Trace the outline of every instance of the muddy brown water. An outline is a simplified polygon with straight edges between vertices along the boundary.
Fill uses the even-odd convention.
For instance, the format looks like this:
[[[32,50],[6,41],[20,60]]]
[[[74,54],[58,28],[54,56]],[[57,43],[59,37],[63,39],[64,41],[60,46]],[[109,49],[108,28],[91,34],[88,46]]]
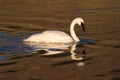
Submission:
[[[120,56],[120,7],[120,1],[118,0],[61,0],[33,0],[34,1],[22,0],[18,1],[16,0],[10,1],[0,0],[0,80],[120,80],[120,64],[119,60]],[[69,34],[69,28],[71,21],[76,17],[82,17],[85,21],[86,28],[86,32],[82,32],[80,27],[76,26],[75,30],[82,42],[75,45],[71,45],[66,49],[66,45],[64,45],[64,49],[58,48],[54,48],[50,46],[47,49],[40,46],[42,45],[37,44],[38,46],[33,47],[33,44],[28,45],[24,44],[22,40],[35,33],[42,32],[42,31],[51,29],[54,30],[61,30]],[[74,53],[77,53],[76,56],[78,58],[82,56],[85,59],[81,61],[71,58],[71,48],[75,47]],[[46,55],[46,53],[50,53],[55,55]],[[53,45],[56,46],[58,45]]]

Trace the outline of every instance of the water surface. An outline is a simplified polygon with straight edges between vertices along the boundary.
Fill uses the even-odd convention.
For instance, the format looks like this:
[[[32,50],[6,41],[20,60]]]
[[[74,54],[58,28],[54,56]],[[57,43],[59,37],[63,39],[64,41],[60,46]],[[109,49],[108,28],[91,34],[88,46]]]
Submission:
[[[120,1],[118,0],[75,0],[77,1],[71,0],[61,0],[57,1],[51,0],[36,0],[32,1],[24,0],[17,1],[17,0],[10,1],[0,0],[0,79],[3,80],[17,80],[15,79],[24,80],[64,80],[119,80],[120,76],[119,51],[120,53],[120,36],[119,38],[120,30],[119,22],[120,20]],[[75,30],[79,38],[81,38],[83,44],[71,45],[68,47],[63,49],[53,48],[46,49],[42,47],[41,50],[41,45],[33,46],[23,44],[22,39],[26,38],[31,35],[46,30],[51,29],[64,31],[69,34],[69,26],[71,22],[74,18],[79,16],[85,20],[86,28],[86,33],[82,32],[80,27],[76,26]],[[81,61],[72,60],[71,56],[71,52],[72,45],[77,58],[82,57],[85,59]],[[94,40],[94,43],[89,43],[88,45],[89,40]],[[45,54],[49,52],[50,53],[56,53],[52,55]]]

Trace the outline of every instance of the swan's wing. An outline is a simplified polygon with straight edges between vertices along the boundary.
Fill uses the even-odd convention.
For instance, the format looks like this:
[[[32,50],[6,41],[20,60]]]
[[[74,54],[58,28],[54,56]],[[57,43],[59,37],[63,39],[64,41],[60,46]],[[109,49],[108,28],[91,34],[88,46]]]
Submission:
[[[42,33],[41,36],[43,39],[51,42],[70,42],[74,40],[66,33],[61,31],[46,31]]]

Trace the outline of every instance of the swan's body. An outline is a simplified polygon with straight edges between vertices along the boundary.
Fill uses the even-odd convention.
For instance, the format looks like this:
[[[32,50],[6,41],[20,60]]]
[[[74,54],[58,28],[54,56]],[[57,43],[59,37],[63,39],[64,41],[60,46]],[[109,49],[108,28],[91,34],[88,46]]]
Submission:
[[[69,43],[73,42],[73,40],[69,35],[64,32],[60,31],[56,31],[48,30],[49,31],[45,31],[41,33],[35,34],[31,36],[27,39],[25,41],[35,42],[39,42],[50,43],[62,43],[60,42],[65,43]]]
[[[70,30],[71,36],[70,36],[66,33],[62,31],[55,31],[51,30],[45,31],[44,32],[32,35],[26,39],[24,39],[24,41],[31,42],[35,42],[50,43],[66,43],[79,42],[79,39],[76,35],[74,31],[74,26],[77,24],[81,26],[82,26],[83,31],[85,31],[84,27],[83,23],[84,25],[84,22],[82,18],[75,18],[72,22],[70,26]]]

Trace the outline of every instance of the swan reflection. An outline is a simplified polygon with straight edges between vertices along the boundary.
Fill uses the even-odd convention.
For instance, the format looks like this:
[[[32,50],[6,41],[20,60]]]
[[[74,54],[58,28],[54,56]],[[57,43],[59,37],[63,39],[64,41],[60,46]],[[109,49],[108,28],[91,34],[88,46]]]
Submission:
[[[75,52],[77,44],[76,43],[72,44],[51,44],[37,43],[24,43],[28,45],[29,45],[29,46],[34,48],[33,52],[36,53],[42,50],[46,51],[45,52],[44,54],[41,54],[45,56],[56,55],[66,53],[64,52],[69,51],[71,59],[75,61],[82,61],[83,60],[85,55],[83,56],[77,57],[77,54],[79,54]]]
[[[71,54],[71,58],[74,60],[78,60],[76,61],[81,60],[85,59],[82,57],[76,57],[77,54],[79,54],[75,52],[76,48],[76,45],[78,44],[73,44],[71,47],[70,52]]]

